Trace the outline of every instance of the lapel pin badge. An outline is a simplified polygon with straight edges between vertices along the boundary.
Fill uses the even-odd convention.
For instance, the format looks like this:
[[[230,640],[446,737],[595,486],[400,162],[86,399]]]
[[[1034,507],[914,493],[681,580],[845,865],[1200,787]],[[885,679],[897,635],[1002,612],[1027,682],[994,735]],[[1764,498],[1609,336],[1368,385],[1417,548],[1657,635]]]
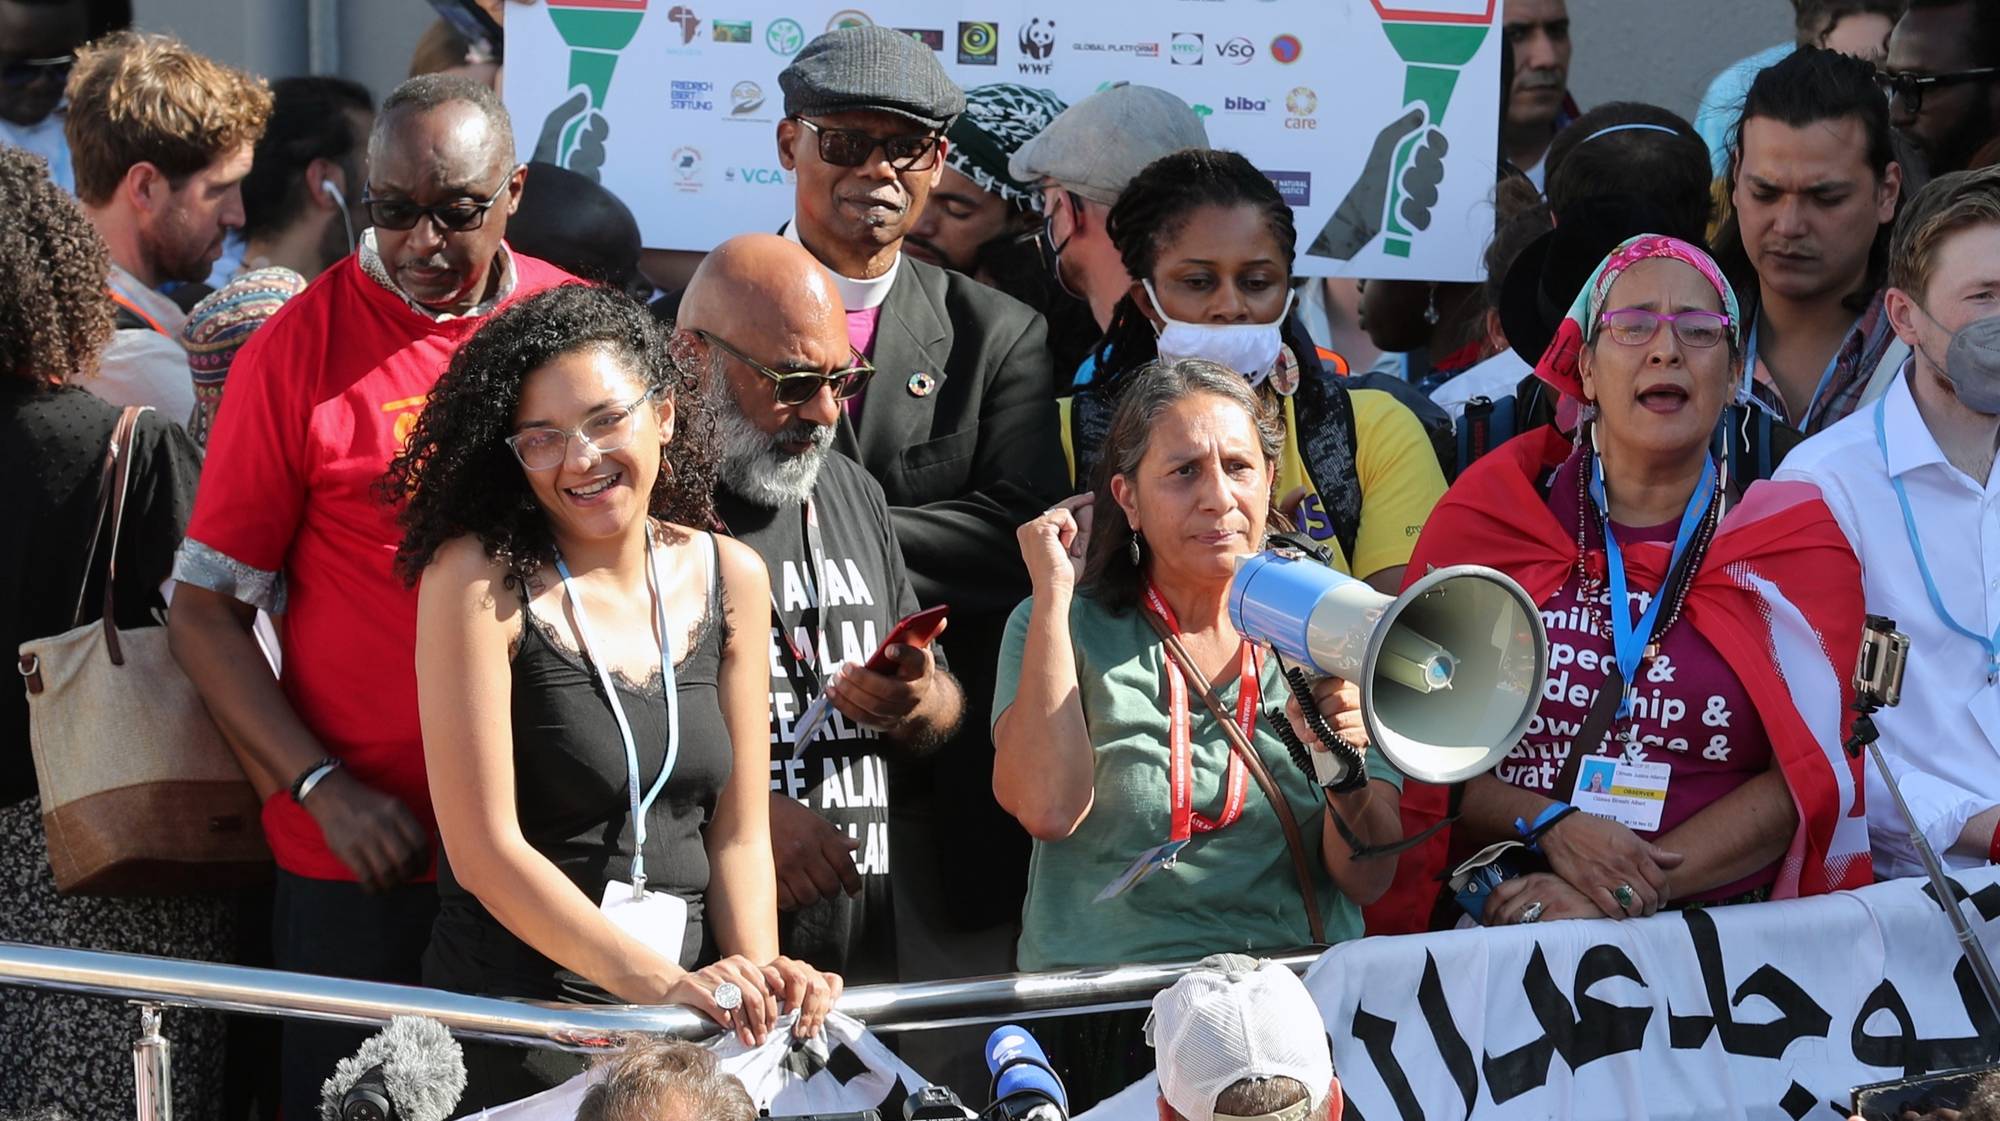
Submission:
[[[907,383],[907,390],[911,396],[921,398],[929,396],[935,389],[937,380],[932,374],[920,371],[912,374]]]

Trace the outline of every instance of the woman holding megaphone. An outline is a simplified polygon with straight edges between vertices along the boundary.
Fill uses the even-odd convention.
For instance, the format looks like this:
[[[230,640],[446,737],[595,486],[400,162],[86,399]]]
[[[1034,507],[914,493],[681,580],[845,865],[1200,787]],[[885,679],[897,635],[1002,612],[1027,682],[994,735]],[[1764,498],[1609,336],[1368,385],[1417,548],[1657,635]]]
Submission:
[[[1121,963],[1193,960],[1221,950],[1270,950],[1351,939],[1363,932],[1360,909],[1387,889],[1395,863],[1359,860],[1328,820],[1321,791],[1293,763],[1265,711],[1286,695],[1275,656],[1237,632],[1225,606],[1238,559],[1263,547],[1282,436],[1274,411],[1239,373],[1213,362],[1190,358],[1137,371],[1123,391],[1109,430],[1094,498],[1094,530],[1079,574],[1069,553],[1078,525],[1070,502],[1023,526],[1018,535],[1034,593],[1011,617],[1001,651],[995,706],[995,796],[1035,837],[1018,954],[1021,969],[1040,970]],[[1151,1066],[1136,1013],[1051,1035],[1070,1078],[1119,1089]],[[1370,752],[1367,780],[1329,797],[1360,844],[1396,839],[1400,775]],[[1075,1109],[1090,1089],[1072,1085]]]
[[[1551,426],[1521,436],[1479,461],[1451,487],[1423,531],[1409,573],[1470,561],[1493,566],[1515,578],[1539,606],[1550,644],[1550,669],[1526,734],[1494,771],[1465,783],[1451,853],[1457,859],[1497,842],[1518,841],[1459,902],[1486,924],[1653,914],[1658,908],[1812,894],[1869,882],[1868,838],[1856,808],[1860,761],[1842,751],[1852,698],[1849,677],[1863,617],[1858,563],[1814,487],[1758,482],[1739,498],[1710,449],[1741,372],[1741,320],[1734,293],[1705,251],[1676,239],[1646,234],[1615,248],[1582,289],[1536,370],[1580,420],[1574,442]],[[1395,891],[1431,898],[1443,845],[1407,855]],[[1439,788],[1412,786],[1408,828],[1442,817],[1447,799]]]

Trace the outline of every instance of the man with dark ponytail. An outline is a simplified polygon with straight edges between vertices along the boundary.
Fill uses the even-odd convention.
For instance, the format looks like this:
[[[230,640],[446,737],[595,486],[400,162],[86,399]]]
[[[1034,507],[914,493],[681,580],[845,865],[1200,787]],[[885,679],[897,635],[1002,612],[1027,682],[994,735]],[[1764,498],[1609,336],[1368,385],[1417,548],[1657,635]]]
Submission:
[[[1313,341],[1291,315],[1291,273],[1296,243],[1293,213],[1269,179],[1238,152],[1189,148],[1156,161],[1132,179],[1109,214],[1108,228],[1131,280],[1094,355],[1100,375],[1069,400],[1064,420],[1065,447],[1080,486],[1095,479],[1108,422],[1130,374],[1156,359],[1205,358],[1235,370],[1278,406],[1286,432],[1277,474],[1281,507],[1308,536],[1333,548],[1336,567],[1385,588],[1394,588],[1429,509],[1445,489],[1442,471],[1422,426],[1410,409],[1382,390],[1351,389],[1321,362]]]

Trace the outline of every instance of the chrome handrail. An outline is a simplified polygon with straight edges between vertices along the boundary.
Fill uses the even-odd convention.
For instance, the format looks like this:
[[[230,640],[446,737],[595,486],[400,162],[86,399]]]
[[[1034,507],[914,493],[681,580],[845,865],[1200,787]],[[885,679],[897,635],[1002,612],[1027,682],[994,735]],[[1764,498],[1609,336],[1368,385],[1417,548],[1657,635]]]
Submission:
[[[426,1016],[464,1037],[575,1051],[617,1048],[632,1032],[700,1039],[714,1033],[714,1026],[693,1012],[675,1006],[600,1006],[519,1002],[418,987],[342,979],[215,963],[0,941],[0,984],[178,1007],[377,1026],[398,1015]],[[1137,1008],[1194,966],[1179,962],[849,988],[836,1007],[879,1033]],[[1269,955],[1296,972],[1303,972],[1323,951],[1308,949]]]

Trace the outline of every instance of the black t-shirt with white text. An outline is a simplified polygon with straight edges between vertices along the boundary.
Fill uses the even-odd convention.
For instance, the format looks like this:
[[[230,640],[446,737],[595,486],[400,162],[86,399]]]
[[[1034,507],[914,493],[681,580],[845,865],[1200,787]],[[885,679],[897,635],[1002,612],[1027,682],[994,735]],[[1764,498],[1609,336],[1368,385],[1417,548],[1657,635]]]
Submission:
[[[879,484],[848,457],[829,452],[816,484],[811,509],[822,553],[816,564],[810,557],[804,505],[777,508],[755,505],[721,486],[716,495],[717,512],[731,534],[753,547],[765,561],[783,633],[774,624],[769,633],[772,790],[793,797],[861,844],[852,856],[865,884],[860,898],[839,897],[780,915],[781,951],[821,969],[839,972],[849,984],[895,981],[895,947],[890,884],[889,787],[882,736],[832,711],[804,751],[795,753],[796,726],[824,682],[840,664],[866,662],[899,619],[918,610]],[[807,653],[811,666],[801,668],[792,650]],[[824,607],[814,589],[824,580]]]

